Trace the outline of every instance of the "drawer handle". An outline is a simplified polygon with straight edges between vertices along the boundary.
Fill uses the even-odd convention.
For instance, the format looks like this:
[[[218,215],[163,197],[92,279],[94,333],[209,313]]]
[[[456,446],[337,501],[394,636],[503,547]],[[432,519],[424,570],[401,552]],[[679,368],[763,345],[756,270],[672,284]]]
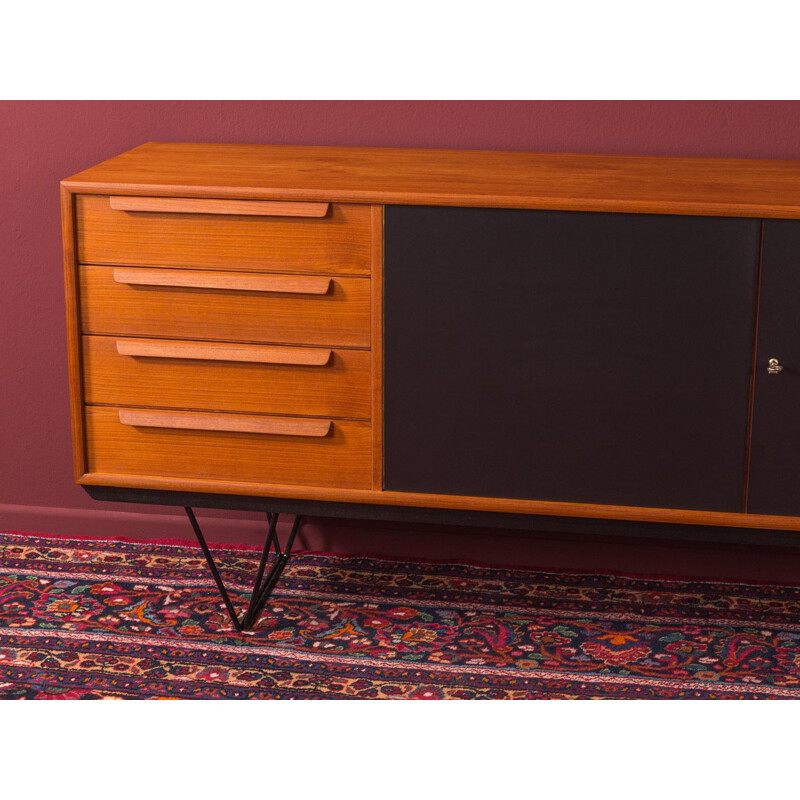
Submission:
[[[140,427],[248,433],[311,437],[326,437],[332,426],[332,420],[302,420],[283,418],[270,418],[240,415],[225,415],[124,409],[119,409],[119,421],[124,425]]]
[[[332,353],[329,349],[280,347],[249,345],[220,344],[204,342],[186,342],[125,339],[116,341],[116,349],[119,354],[125,356],[237,362],[312,366],[323,366],[329,363]]]
[[[329,292],[332,279],[325,277],[301,277],[277,275],[254,275],[218,273],[190,270],[131,269],[115,268],[113,272],[113,278],[116,283],[135,285],[172,287],[297,294],[324,295]]]
[[[307,217],[322,218],[328,213],[329,203],[321,202],[298,202],[183,198],[159,197],[133,197],[111,196],[110,207],[115,210],[134,212],[149,212],[172,213],[294,217]]]

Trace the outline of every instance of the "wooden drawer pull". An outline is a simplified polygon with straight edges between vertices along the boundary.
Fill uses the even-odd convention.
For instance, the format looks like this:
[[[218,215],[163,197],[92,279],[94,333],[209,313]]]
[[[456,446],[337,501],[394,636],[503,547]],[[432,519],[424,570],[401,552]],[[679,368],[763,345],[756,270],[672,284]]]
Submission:
[[[116,350],[121,355],[136,357],[166,358],[196,360],[315,366],[323,366],[329,363],[332,353],[329,349],[282,347],[247,345],[221,344],[206,342],[192,342],[162,341],[142,339],[125,339],[116,341]]]
[[[110,201],[111,209],[133,212],[147,212],[260,216],[305,217],[325,217],[329,208],[329,203],[319,202],[297,202],[182,198],[162,197],[133,197],[111,196]]]
[[[118,413],[120,424],[140,427],[250,433],[324,438],[330,432],[332,420],[303,420],[284,418],[178,412],[120,409]]]
[[[327,277],[309,277],[282,275],[253,275],[238,273],[219,273],[196,270],[160,269],[137,269],[115,268],[113,272],[114,282],[132,285],[159,286],[224,290],[297,294],[325,295],[329,292],[332,279]]]

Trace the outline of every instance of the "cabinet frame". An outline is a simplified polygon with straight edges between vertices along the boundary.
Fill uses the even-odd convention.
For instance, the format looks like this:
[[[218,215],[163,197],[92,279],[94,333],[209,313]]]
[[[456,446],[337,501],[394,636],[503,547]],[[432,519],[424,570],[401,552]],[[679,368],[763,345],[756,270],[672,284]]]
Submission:
[[[433,509],[791,531],[800,531],[800,516],[720,512],[384,491],[382,487],[382,306],[382,212],[385,204],[437,205],[796,219],[800,219],[800,162],[543,154],[227,145],[185,145],[152,142],[61,182],[61,200],[74,475],[77,483],[89,488],[202,493],[315,502],[350,503],[375,507],[377,517],[406,508]],[[75,217],[75,194],[315,202],[371,204],[371,257],[373,268],[371,289],[373,461],[372,488],[360,490],[319,487],[171,479],[160,476],[117,475],[87,471]],[[211,153],[218,161],[231,154],[230,169],[215,172],[196,165]],[[314,172],[298,174],[295,166],[306,157],[313,160]],[[181,170],[180,186],[165,178]]]

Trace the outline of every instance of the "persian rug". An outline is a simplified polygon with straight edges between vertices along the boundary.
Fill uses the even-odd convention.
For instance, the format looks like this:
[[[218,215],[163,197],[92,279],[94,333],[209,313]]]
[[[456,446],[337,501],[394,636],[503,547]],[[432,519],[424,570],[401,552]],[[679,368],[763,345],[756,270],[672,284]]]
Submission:
[[[458,564],[307,553],[294,555],[253,633],[235,634],[198,546],[138,541],[57,538],[0,532],[0,699],[191,698],[417,698],[421,699],[660,698],[714,699],[800,698],[800,587],[583,573],[559,573]],[[235,600],[243,609],[259,558],[257,549],[217,545],[218,563]]]

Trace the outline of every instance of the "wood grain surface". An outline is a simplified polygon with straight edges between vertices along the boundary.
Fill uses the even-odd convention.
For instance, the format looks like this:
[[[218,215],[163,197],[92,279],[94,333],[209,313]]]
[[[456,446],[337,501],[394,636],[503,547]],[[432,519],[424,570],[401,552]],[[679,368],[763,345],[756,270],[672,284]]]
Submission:
[[[75,247],[74,196],[66,187],[61,186],[61,214],[63,263],[65,291],[68,374],[70,386],[70,415],[73,456],[73,471],[76,481],[86,470],[86,461],[84,433],[80,320],[77,266]]]
[[[79,479],[79,483],[90,485],[152,489],[186,492],[206,492],[250,496],[428,508],[435,508],[519,514],[537,514],[549,516],[604,519],[751,528],[755,529],[800,531],[800,517],[608,505],[429,494],[414,492],[382,491],[325,486],[324,482],[317,486],[244,483],[235,479],[179,478],[166,476],[157,469],[136,474],[124,471],[94,469]]]
[[[272,417],[237,414],[215,414],[168,410],[128,409],[118,410],[120,424],[137,427],[177,430],[247,433],[266,435],[293,436],[320,438],[328,435],[332,424],[332,420],[301,419],[290,417]]]
[[[157,337],[282,344],[302,344],[332,347],[370,347],[370,279],[337,276],[326,295],[303,295],[216,290],[160,286],[133,286],[115,282],[113,267],[82,265],[80,269],[82,329],[84,333],[128,335],[138,337]]]
[[[328,274],[368,274],[370,254],[370,210],[368,206],[335,204],[325,218],[206,215],[194,213],[130,213],[112,208],[108,197],[79,195],[76,200],[78,258],[83,263],[128,265],[179,266],[247,271],[306,272]]]
[[[259,216],[322,217],[327,215],[329,203],[314,203],[267,201],[231,200],[206,199],[171,197],[164,198],[154,197],[110,197],[111,209],[134,212],[157,212]]]
[[[383,411],[384,405],[383,382],[383,310],[384,304],[383,285],[383,224],[384,210],[382,206],[372,206],[372,246],[371,285],[372,292],[371,309],[372,397],[373,443],[373,481],[372,488],[379,490],[383,488],[384,472],[384,458],[383,454],[384,428]]]
[[[800,217],[800,161],[542,153],[173,143],[151,142],[69,178],[64,185],[76,192],[159,196],[166,195],[403,204],[480,206],[729,216]]]
[[[109,472],[131,476],[156,474],[177,480],[186,479],[215,480],[223,476],[227,479],[251,484],[272,483],[287,485],[325,486],[335,488],[370,488],[372,467],[370,426],[368,422],[336,421],[327,436],[320,437],[224,432],[132,426],[120,423],[118,408],[88,406],[86,410],[87,459],[90,470],[102,473]]]
[[[371,414],[370,351],[344,349],[286,348],[153,339],[125,339],[103,336],[83,336],[83,359],[86,402],[93,404],[170,408],[369,419]],[[218,361],[219,347],[225,356],[229,351],[246,360]],[[262,358],[293,360],[298,363],[257,363]],[[316,359],[316,364],[302,365],[309,353]],[[148,356],[152,347],[162,354],[157,357]]]
[[[124,356],[183,360],[237,362],[268,364],[318,366],[323,366],[329,364],[332,353],[331,349],[264,346],[225,343],[143,339],[118,339],[115,347],[117,354]]]
[[[188,270],[176,269],[157,269],[149,268],[114,268],[113,278],[116,283],[144,286],[163,286],[205,289],[221,289],[233,291],[268,292],[287,294],[300,294],[323,295],[330,291],[331,278],[318,276],[274,275],[221,272],[193,269]]]

